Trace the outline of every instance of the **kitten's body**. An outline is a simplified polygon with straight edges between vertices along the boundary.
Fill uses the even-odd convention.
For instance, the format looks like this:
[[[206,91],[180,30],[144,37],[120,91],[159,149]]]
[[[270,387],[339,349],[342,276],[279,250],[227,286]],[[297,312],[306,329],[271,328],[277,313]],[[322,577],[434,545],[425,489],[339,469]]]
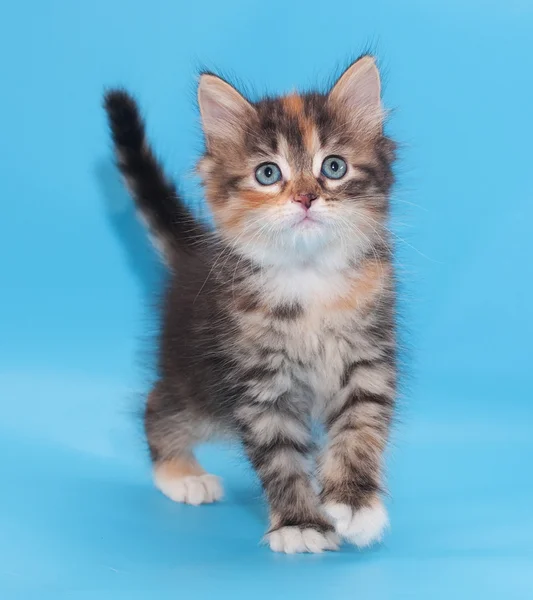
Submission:
[[[107,105],[122,171],[174,274],[166,297],[160,346],[159,380],[149,398],[146,411],[146,428],[158,486],[174,500],[199,503],[217,500],[222,493],[217,479],[205,474],[192,455],[193,445],[217,435],[234,435],[240,438],[263,484],[271,509],[270,546],[287,552],[333,550],[337,542],[334,530],[361,546],[380,538],[387,519],[381,501],[381,460],[391,418],[395,388],[394,284],[386,224],[393,145],[381,132],[381,114],[374,105],[373,66],[366,57],[354,65],[327,96],[316,94],[270,99],[251,105],[215,76],[204,76],[204,92],[200,86],[200,102],[208,149],[199,166],[218,227],[213,235],[193,220],[166,180],[146,143],[134,101],[120,91],[108,95]],[[319,459],[320,497],[313,489],[308,459],[314,451],[310,420],[321,420],[329,434],[326,448]],[[264,190],[248,176],[254,166],[275,156],[284,179]],[[320,169],[324,156],[343,153],[349,168],[345,180],[327,182]]]

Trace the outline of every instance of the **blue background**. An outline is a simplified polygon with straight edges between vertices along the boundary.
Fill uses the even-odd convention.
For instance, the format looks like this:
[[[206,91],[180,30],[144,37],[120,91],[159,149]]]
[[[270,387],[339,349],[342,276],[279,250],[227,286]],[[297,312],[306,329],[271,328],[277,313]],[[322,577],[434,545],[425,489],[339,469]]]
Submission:
[[[82,590],[97,598],[229,597],[388,598],[533,598],[533,522],[531,356],[533,283],[532,257],[533,5],[525,0],[378,0],[353,2],[209,0],[189,4],[167,0],[94,0],[90,2],[19,0],[3,6],[0,22],[0,179],[2,203],[0,226],[0,597],[55,598]],[[201,145],[194,100],[195,74],[202,64],[235,75],[258,92],[280,92],[327,82],[340,66],[369,46],[377,53],[385,76],[385,103],[394,110],[389,129],[401,142],[395,217],[410,367],[389,460],[392,530],[381,547],[362,552],[346,547],[339,554],[281,557],[258,545],[267,521],[256,480],[235,449],[203,448],[205,466],[225,478],[227,498],[223,504],[198,509],[173,504],[153,489],[137,411],[149,380],[143,341],[153,328],[148,307],[163,274],[112,165],[101,97],[104,87],[121,83],[133,91],[142,103],[153,142],[172,173],[179,176],[193,203],[203,202],[191,170]]]

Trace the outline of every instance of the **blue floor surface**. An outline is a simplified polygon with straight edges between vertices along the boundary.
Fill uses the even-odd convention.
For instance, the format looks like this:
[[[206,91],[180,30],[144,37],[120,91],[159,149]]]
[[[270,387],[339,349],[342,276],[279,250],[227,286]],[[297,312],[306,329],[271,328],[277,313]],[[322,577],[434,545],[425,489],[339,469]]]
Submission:
[[[234,449],[205,447],[200,454],[206,467],[224,478],[227,496],[219,505],[196,507],[176,505],[153,489],[135,422],[105,406],[116,405],[122,391],[109,384],[74,378],[67,384],[62,376],[39,385],[39,402],[53,405],[46,416],[30,425],[24,435],[1,432],[0,453],[4,458],[0,504],[1,598],[29,597],[54,598],[63,591],[93,591],[96,598],[153,598],[181,597],[185,590],[196,598],[355,597],[368,599],[411,598],[530,598],[533,584],[533,536],[531,464],[533,453],[531,434],[532,408],[525,403],[511,414],[504,408],[484,415],[482,406],[487,397],[453,397],[443,391],[441,410],[410,415],[408,423],[397,425],[390,465],[392,497],[389,502],[392,527],[383,545],[363,552],[346,546],[338,553],[293,556],[277,555],[258,543],[266,525],[266,513],[255,478]],[[38,391],[20,376],[0,379],[2,390],[16,403],[11,416],[23,419],[26,405]],[[56,421],[92,398],[97,399],[91,420],[81,419],[52,441],[47,433]]]
[[[0,600],[75,598],[308,599],[407,600],[533,600],[533,410],[531,350],[533,335],[533,190],[531,141],[533,137],[533,4],[527,0],[371,0],[336,3],[287,1],[207,0],[190,4],[168,0],[19,1],[4,4],[0,21],[0,573]],[[101,99],[105,86],[123,84],[137,95],[147,115],[150,137],[170,172],[178,176],[190,201],[201,207],[201,193],[191,171],[201,146],[194,103],[194,78],[199,65],[216,68],[262,91],[281,92],[330,80],[334,69],[369,47],[377,53],[384,76],[384,102],[392,109],[390,131],[400,142],[393,220],[402,290],[402,353],[409,367],[388,460],[391,529],[382,545],[363,552],[350,547],[320,556],[277,556],[259,543],[266,527],[266,511],[255,477],[236,448],[206,447],[200,450],[207,469],[223,477],[227,496],[220,505],[197,508],[176,505],[154,490],[137,413],[149,380],[144,353],[152,326],[148,307],[161,280],[161,269],[113,167]]]

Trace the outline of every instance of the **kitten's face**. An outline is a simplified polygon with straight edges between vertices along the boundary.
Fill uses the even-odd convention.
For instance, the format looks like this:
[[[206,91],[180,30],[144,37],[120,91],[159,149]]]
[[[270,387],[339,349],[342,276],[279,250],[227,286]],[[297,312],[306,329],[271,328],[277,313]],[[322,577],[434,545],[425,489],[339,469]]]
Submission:
[[[211,75],[204,75],[200,84],[199,97],[208,150],[200,164],[207,195],[220,232],[242,252],[259,260],[270,262],[308,260],[318,253],[327,253],[328,248],[348,252],[364,249],[372,243],[373,233],[386,216],[387,196],[392,180],[390,167],[393,157],[393,145],[382,133],[382,115],[379,98],[379,78],[372,60],[365,56],[349,68],[328,95],[316,94],[292,95],[251,104],[226,83]]]

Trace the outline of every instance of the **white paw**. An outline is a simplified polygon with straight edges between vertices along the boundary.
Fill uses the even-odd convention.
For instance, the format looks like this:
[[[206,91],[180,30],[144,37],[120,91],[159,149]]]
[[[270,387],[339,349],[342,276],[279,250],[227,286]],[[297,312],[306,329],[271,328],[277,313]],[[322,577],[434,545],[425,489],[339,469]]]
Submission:
[[[345,504],[332,503],[325,506],[326,513],[333,519],[336,530],[340,535],[358,547],[366,547],[381,540],[389,523],[388,519],[387,512],[381,500],[375,500],[372,505],[354,511],[351,507]]]
[[[336,533],[332,532],[323,533],[311,528],[300,529],[299,527],[287,526],[289,527],[283,527],[268,534],[267,537],[271,550],[278,552],[283,552],[288,554],[299,553],[320,553],[326,550],[338,550],[339,539]]]
[[[173,501],[195,505],[210,503],[220,500],[223,495],[223,490],[220,479],[216,476],[210,474],[194,475],[190,475],[177,478],[170,478],[156,472],[154,476],[155,485],[159,490]]]

